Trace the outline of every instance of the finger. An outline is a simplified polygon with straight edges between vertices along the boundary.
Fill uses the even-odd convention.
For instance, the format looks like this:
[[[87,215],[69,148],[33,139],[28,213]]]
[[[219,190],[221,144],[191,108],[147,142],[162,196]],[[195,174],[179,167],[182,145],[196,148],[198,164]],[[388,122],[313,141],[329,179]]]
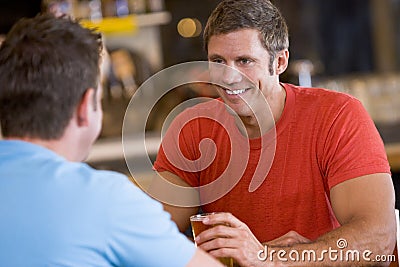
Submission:
[[[229,226],[224,225],[220,224],[222,225],[217,225],[202,232],[197,236],[196,236],[195,240],[196,244],[200,244],[219,237],[232,238],[237,238],[239,234],[237,228],[233,228]]]
[[[234,248],[220,248],[222,249],[218,249],[210,251],[209,254],[217,258],[223,258],[230,257],[234,259],[239,265],[240,266],[251,266],[248,264],[249,259],[244,256],[241,252],[240,249]]]
[[[246,225],[230,213],[224,212],[218,212],[209,215],[205,218],[207,219],[203,221],[204,223],[209,225],[222,224],[228,225],[232,227],[236,227],[238,228],[244,225]]]
[[[217,249],[207,252],[211,255],[218,258],[226,257],[230,257],[235,258],[235,256],[239,254],[237,248],[219,248],[221,249]]]
[[[218,237],[217,238],[210,240],[206,241],[208,242],[201,243],[198,247],[208,252],[216,250],[225,248],[234,249],[241,249],[240,242],[239,242],[235,239],[230,238]]]

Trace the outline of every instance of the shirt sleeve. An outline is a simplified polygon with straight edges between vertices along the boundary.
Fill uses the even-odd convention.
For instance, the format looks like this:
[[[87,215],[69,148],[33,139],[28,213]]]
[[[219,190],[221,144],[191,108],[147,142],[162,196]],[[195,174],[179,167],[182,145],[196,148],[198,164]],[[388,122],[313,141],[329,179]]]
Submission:
[[[168,266],[177,267],[186,266],[195,253],[195,245],[182,234],[181,234],[173,221],[171,221],[169,213],[164,211],[161,204],[147,196],[145,193],[125,179],[127,181],[112,189],[113,195],[110,199],[109,223],[108,228],[110,239],[106,250],[111,262],[114,262],[116,266],[136,266],[140,267],[155,266]]]
[[[153,166],[153,169],[159,172],[168,171],[178,176],[193,187],[199,187],[199,179],[198,174],[199,166],[197,160],[200,156],[200,152],[198,149],[199,139],[192,133],[198,133],[199,129],[198,120],[195,120],[196,116],[193,112],[184,112],[175,118],[164,136],[155,162]]]
[[[323,169],[328,180],[329,189],[342,182],[352,178],[375,173],[390,173],[390,167],[388,163],[386,154],[383,142],[371,118],[360,102],[356,99],[350,98],[341,108],[332,121],[325,139],[325,143],[323,147],[323,154],[322,161]]]

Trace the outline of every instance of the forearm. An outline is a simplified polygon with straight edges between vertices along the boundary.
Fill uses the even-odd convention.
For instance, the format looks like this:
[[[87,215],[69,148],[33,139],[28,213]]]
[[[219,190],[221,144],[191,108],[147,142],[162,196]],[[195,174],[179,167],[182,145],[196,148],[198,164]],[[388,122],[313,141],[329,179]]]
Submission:
[[[289,246],[269,246],[268,242],[265,244],[264,251],[258,255],[264,262],[264,266],[270,266],[272,261],[278,266],[388,266],[390,262],[380,262],[383,256],[391,255],[393,251],[395,242],[395,225],[390,217],[389,222],[381,220],[372,219],[369,221],[365,219],[354,220],[322,236],[313,242],[304,244],[297,244]]]

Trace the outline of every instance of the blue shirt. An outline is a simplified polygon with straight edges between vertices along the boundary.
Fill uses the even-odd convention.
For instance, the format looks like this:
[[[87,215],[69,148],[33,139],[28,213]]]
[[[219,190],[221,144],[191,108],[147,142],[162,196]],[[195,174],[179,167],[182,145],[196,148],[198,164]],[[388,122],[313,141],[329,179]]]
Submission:
[[[195,247],[187,238],[180,234],[176,226],[170,219],[169,214],[163,211],[162,205],[149,197],[133,184],[123,175],[114,172],[94,170],[86,164],[70,162],[46,148],[22,141],[0,141],[0,266],[181,266],[185,266],[194,255]]]

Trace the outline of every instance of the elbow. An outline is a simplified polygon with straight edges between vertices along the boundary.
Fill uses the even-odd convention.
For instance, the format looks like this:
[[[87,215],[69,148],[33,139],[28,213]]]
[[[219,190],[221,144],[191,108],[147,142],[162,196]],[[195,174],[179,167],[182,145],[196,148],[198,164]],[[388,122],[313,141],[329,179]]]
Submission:
[[[378,233],[380,236],[379,253],[381,253],[381,255],[394,255],[395,248],[396,246],[398,226],[397,228],[397,223],[394,213],[385,223],[381,229]]]

